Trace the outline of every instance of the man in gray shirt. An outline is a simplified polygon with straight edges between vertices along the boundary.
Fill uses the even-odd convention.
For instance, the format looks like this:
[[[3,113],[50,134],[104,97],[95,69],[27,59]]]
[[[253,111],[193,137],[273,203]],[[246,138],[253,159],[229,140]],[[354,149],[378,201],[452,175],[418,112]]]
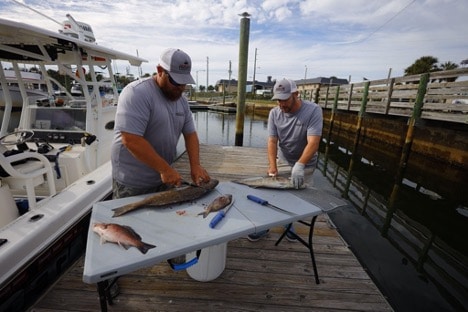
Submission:
[[[165,186],[180,186],[183,178],[171,165],[175,159],[177,144],[181,134],[184,136],[186,150],[189,157],[192,181],[196,184],[209,181],[210,177],[205,169],[200,165],[199,152],[199,141],[187,99],[183,95],[186,84],[196,83],[191,75],[191,59],[186,53],[178,49],[167,49],[161,55],[156,74],[152,77],[135,81],[126,86],[123,90],[119,98],[114,129],[115,133],[111,151],[113,186],[113,197],[118,198],[132,196],[160,191]]]
[[[278,162],[281,161],[285,162],[292,167],[291,174],[291,179],[294,185],[297,189],[304,185],[305,178],[305,174],[312,176],[317,163],[318,151],[320,140],[322,134],[323,118],[321,107],[314,103],[299,98],[299,93],[296,85],[294,81],[287,79],[283,79],[276,82],[273,89],[273,96],[272,100],[277,100],[278,106],[270,110],[268,121],[268,130],[269,136],[267,144],[268,158],[269,165],[268,174],[275,177],[278,173]],[[248,235],[248,239],[252,241],[256,241],[265,236],[269,230],[266,230]],[[296,237],[290,233],[294,232],[292,225],[284,225],[289,230],[286,234],[286,238],[291,241],[297,241]]]
[[[292,167],[291,178],[293,183],[296,188],[300,188],[304,182],[304,171],[306,167],[311,169],[307,171],[311,175],[317,163],[318,151],[320,140],[322,134],[323,118],[322,111],[320,106],[312,102],[300,99],[298,95],[297,86],[293,80],[283,79],[275,83],[273,91],[274,95],[272,99],[277,101],[278,105],[270,111],[268,122],[268,128],[269,136],[267,145],[269,166],[268,174],[274,176],[278,174],[277,162],[277,158],[284,160]]]

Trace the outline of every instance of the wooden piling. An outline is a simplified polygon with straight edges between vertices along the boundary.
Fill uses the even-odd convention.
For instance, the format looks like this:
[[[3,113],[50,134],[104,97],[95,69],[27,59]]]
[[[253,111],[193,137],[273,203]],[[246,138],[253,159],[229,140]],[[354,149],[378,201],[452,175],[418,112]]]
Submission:
[[[330,118],[330,123],[329,130],[327,135],[325,152],[324,169],[324,173],[326,173],[328,156],[330,143],[332,134],[334,121],[338,103],[338,97],[339,87],[338,87],[332,110],[332,112]],[[329,87],[327,88],[326,97],[326,104],[328,100],[329,88]]]
[[[238,80],[238,97],[236,113],[236,122],[235,145],[238,146],[243,146],[243,135],[245,112],[246,86],[247,73],[248,57],[249,33],[250,23],[249,15],[247,12],[243,12],[240,27],[239,59]]]
[[[421,76],[412,116],[409,120],[405,141],[403,146],[400,160],[395,179],[395,181],[389,200],[385,222],[382,228],[381,235],[386,237],[388,233],[393,215],[396,210],[396,202],[401,184],[404,176],[414,137],[414,130],[416,123],[419,119],[421,117],[422,107],[424,103],[424,98],[429,80],[429,73],[428,73]]]
[[[356,132],[354,141],[352,149],[352,155],[351,155],[345,187],[342,194],[343,197],[348,198],[348,193],[352,178],[353,174],[353,170],[354,164],[356,160],[357,155],[357,151],[359,143],[363,117],[364,117],[367,105],[370,80],[365,83],[361,105],[361,107],[358,116],[356,128]]]

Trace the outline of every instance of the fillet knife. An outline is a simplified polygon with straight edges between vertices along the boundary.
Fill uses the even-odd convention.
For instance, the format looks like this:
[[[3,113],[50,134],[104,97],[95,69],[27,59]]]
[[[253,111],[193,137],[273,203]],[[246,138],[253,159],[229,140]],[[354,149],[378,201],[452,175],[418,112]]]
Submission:
[[[247,197],[248,199],[257,203],[264,206],[268,206],[269,207],[280,211],[291,215],[296,215],[296,214],[286,210],[274,205],[270,204],[268,201],[256,196],[252,195],[247,195]]]

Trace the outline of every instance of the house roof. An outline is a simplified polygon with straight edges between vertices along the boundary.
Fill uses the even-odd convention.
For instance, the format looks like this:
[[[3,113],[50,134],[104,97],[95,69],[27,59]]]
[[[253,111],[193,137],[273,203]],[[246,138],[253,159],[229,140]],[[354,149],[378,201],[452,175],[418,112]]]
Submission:
[[[340,85],[349,83],[347,79],[343,79],[335,77],[319,77],[315,78],[307,79],[294,80],[298,86],[305,85],[315,84],[326,85],[330,84],[335,85]],[[229,80],[225,79],[221,79],[216,82],[216,86],[221,84],[235,86],[238,84],[238,81],[234,79]],[[271,80],[273,81],[265,82],[255,81],[255,85],[259,86],[263,86],[265,88],[271,88],[274,86],[275,80]],[[248,85],[252,85],[252,81],[247,81],[246,84]]]
[[[348,80],[335,77],[328,77],[330,78],[322,77],[316,77],[318,78],[305,79],[295,80],[295,81],[298,86],[302,85],[317,84],[325,85],[329,84],[336,85],[348,84]]]

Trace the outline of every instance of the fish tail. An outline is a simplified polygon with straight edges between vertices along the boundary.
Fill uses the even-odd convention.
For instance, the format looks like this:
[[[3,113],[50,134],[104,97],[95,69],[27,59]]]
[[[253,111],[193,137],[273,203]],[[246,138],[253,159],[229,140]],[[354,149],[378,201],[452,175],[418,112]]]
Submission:
[[[197,214],[199,217],[199,215],[203,215],[203,218],[206,218],[208,216],[209,212],[210,211],[206,210]]]
[[[122,215],[137,208],[135,204],[129,204],[116,208],[115,208],[111,210],[115,212],[114,213],[112,217],[117,217]]]
[[[141,252],[144,254],[146,254],[148,250],[157,247],[154,245],[142,242],[142,244],[141,245],[137,247],[140,251]]]

